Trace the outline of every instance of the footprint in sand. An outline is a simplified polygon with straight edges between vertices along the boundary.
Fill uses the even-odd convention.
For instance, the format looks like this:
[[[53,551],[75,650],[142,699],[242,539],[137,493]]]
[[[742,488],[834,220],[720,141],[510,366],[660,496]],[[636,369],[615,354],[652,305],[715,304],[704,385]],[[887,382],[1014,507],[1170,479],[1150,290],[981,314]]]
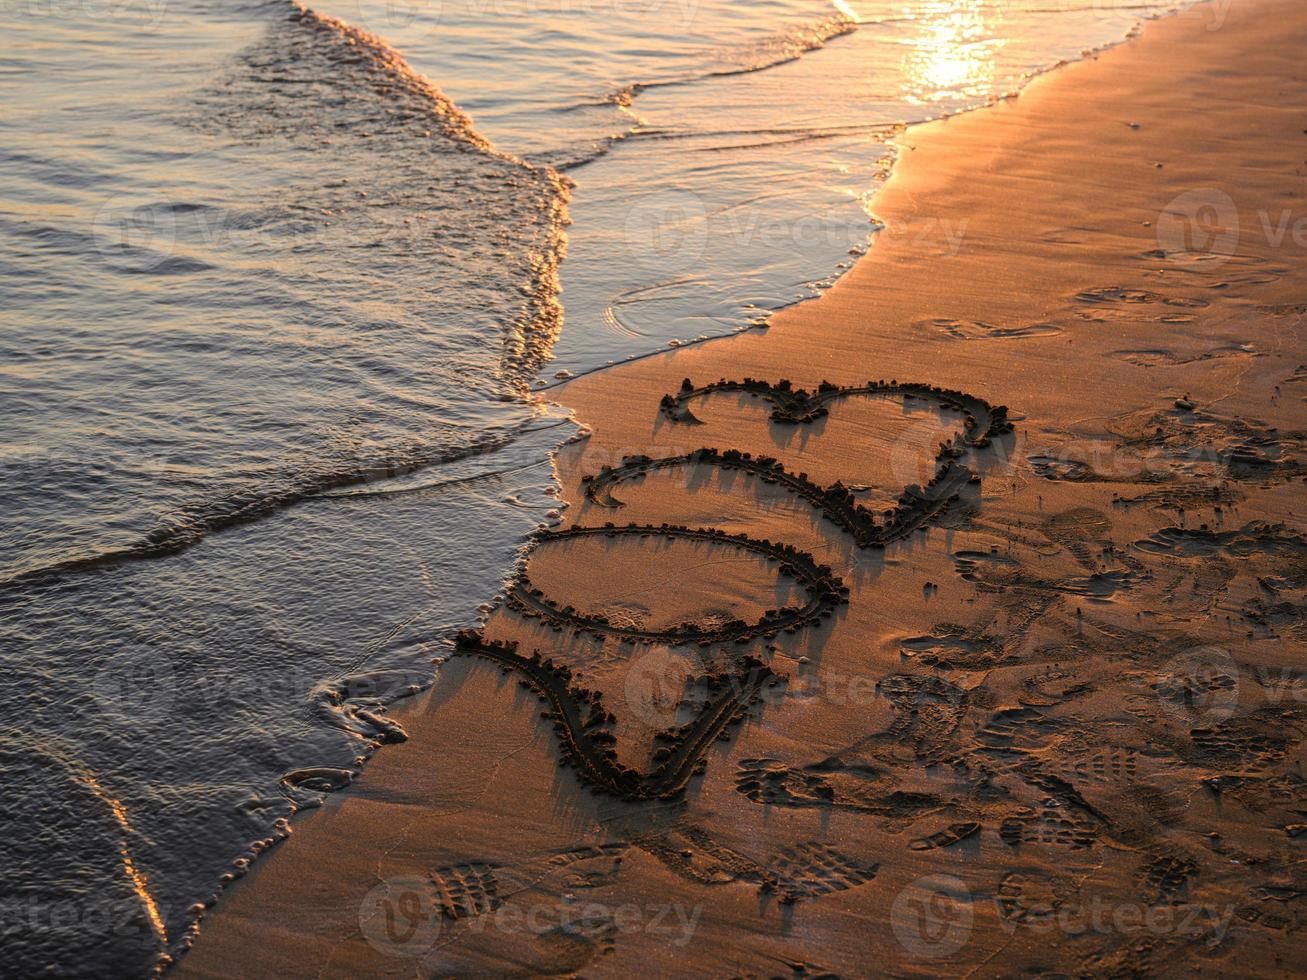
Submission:
[[[887,817],[897,821],[914,819],[939,810],[946,804],[934,794],[903,791],[895,788],[887,775],[855,767],[845,767],[832,760],[799,769],[774,759],[747,759],[740,762],[736,777],[736,790],[747,798],[759,804],[799,809],[814,808],[851,811]]]
[[[1044,922],[1053,914],[1076,899],[1079,889],[1070,877],[1054,873],[1026,872],[1013,871],[1004,874],[995,892],[995,902],[1001,917],[1007,924],[1016,925],[1031,921]]]
[[[1180,308],[1204,308],[1210,305],[1209,301],[1198,298],[1188,298],[1168,297],[1146,289],[1118,286],[1096,287],[1085,289],[1076,294],[1074,298],[1079,302],[1092,305],[1163,305]]]
[[[1067,808],[1054,805],[1048,805],[1035,808],[1025,808],[1016,815],[1004,819],[999,828],[999,837],[1009,846],[1018,847],[1024,844],[1052,845],[1077,849],[1085,849],[1095,846],[1098,838],[1097,830],[1090,822]]]
[[[1002,640],[998,637],[973,628],[955,624],[939,624],[928,634],[906,638],[900,641],[900,653],[904,658],[932,668],[944,670],[987,670],[1013,660],[1004,652]]]
[[[962,340],[1003,340],[1026,339],[1053,336],[1063,333],[1063,328],[1051,323],[1040,323],[1015,327],[1004,327],[984,321],[980,321],[941,318],[923,321],[922,325],[941,332],[951,337]]]
[[[954,824],[927,836],[910,841],[909,847],[913,850],[928,850],[948,847],[968,838],[979,832],[981,828],[981,823],[974,821],[969,821]]]
[[[1172,844],[1165,850],[1154,850],[1144,862],[1138,872],[1142,886],[1150,904],[1172,904],[1183,903],[1188,900],[1190,882],[1197,876],[1199,868],[1196,860],[1181,852],[1177,852]]]
[[[1188,353],[1181,353],[1167,348],[1135,349],[1125,349],[1111,352],[1111,356],[1135,365],[1148,368],[1179,366],[1221,359],[1238,358],[1253,358],[1261,356],[1251,344],[1222,347],[1207,351]],[[1173,318],[1164,316],[1163,322],[1173,323],[1186,322],[1193,317]]]
[[[804,897],[814,897],[857,887],[873,879],[880,867],[876,864],[863,864],[829,845],[819,842],[808,842],[781,849],[770,861],[771,870],[780,884],[783,902]]]
[[[1082,319],[1097,323],[1128,320],[1133,321],[1151,320],[1171,325],[1187,323],[1195,319],[1195,314],[1177,313],[1176,309],[1201,309],[1211,305],[1208,301],[1197,298],[1186,298],[1166,296],[1146,289],[1117,286],[1087,288],[1074,295],[1074,300],[1085,308],[1078,314]],[[1157,312],[1158,307],[1164,308],[1163,312]]]
[[[1212,475],[1248,482],[1289,479],[1302,475],[1307,469],[1302,458],[1307,449],[1307,440],[1299,433],[1285,433],[1256,419],[1221,415],[1179,398],[1169,407],[1160,411],[1133,412],[1111,420],[1107,428],[1121,440],[1123,448],[1138,452],[1149,459],[1148,472],[1153,479],[1190,478]]]

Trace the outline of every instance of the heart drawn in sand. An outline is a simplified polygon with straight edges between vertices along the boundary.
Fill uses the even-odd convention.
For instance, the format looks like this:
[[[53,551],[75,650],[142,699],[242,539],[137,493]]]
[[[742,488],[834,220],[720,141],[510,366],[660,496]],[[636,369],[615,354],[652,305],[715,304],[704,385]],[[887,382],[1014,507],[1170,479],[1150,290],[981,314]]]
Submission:
[[[643,773],[618,761],[612,729],[618,719],[603,705],[600,693],[577,686],[570,668],[536,652],[522,653],[515,644],[487,640],[477,631],[463,631],[457,641],[461,651],[482,655],[519,674],[522,684],[536,692],[559,739],[563,765],[596,790],[630,800],[674,798],[682,794],[692,777],[705,769],[707,749],[743,719],[749,708],[785,681],[752,653],[736,651],[756,640],[807,628],[848,601],[849,591],[831,568],[792,545],[701,527],[608,522],[599,527],[573,527],[538,534],[536,545],[587,538],[656,538],[693,541],[731,548],[772,562],[779,573],[794,580],[805,597],[803,603],[766,611],[755,623],[730,618],[658,628],[622,616],[586,613],[560,604],[533,585],[524,571],[510,589],[505,605],[521,615],[548,623],[555,629],[613,637],[627,644],[726,646],[732,668],[687,679],[696,688],[698,712],[683,725],[671,724],[656,734],[652,770]],[[828,415],[831,404],[854,397],[917,399],[963,415],[963,431],[937,448],[933,475],[924,486],[906,486],[893,507],[881,513],[870,510],[841,482],[827,487],[786,469],[777,459],[732,449],[703,448],[672,457],[633,456],[583,479],[585,496],[598,505],[618,509],[623,506],[614,489],[654,471],[693,466],[750,474],[795,495],[845,532],[860,548],[880,549],[938,521],[960,502],[963,490],[980,479],[965,463],[970,453],[1013,429],[1003,406],[993,406],[973,395],[923,384],[883,381],[843,387],[823,382],[814,392],[747,378],[696,386],[688,378],[677,393],[664,396],[659,410],[676,425],[704,425],[689,405],[716,393],[737,392],[770,403],[772,423],[805,426]]]

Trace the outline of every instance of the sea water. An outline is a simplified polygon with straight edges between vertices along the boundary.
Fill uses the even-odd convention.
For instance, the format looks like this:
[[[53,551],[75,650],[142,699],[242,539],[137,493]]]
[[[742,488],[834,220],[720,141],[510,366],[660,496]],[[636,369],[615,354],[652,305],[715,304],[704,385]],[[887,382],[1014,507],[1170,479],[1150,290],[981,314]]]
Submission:
[[[473,623],[510,573],[532,530],[559,517],[548,454],[579,427],[536,393],[561,378],[673,345],[745,329],[829,284],[882,233],[871,202],[906,124],[986,104],[1062,61],[1119,40],[1166,3],[962,0],[761,0],[327,0],[314,12],[282,0],[13,0],[0,6],[0,414],[0,773],[0,918],[7,975],[150,975],[187,947],[203,906],[277,836],[292,813],[345,784],[376,745],[404,738],[384,706],[428,683],[452,630]],[[938,249],[954,247],[961,228],[940,215]]]

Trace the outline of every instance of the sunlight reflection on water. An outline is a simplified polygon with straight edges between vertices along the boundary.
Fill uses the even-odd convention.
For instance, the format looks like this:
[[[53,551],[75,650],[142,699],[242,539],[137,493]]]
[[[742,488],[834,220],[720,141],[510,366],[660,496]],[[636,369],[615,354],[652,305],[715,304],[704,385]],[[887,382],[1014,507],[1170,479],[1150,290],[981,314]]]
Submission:
[[[909,49],[902,61],[905,97],[916,103],[936,103],[956,97],[983,98],[992,92],[998,64],[999,53],[1006,40],[996,35],[1002,19],[1000,10],[982,0],[962,0],[955,3],[938,5],[917,15],[920,33],[908,40]]]

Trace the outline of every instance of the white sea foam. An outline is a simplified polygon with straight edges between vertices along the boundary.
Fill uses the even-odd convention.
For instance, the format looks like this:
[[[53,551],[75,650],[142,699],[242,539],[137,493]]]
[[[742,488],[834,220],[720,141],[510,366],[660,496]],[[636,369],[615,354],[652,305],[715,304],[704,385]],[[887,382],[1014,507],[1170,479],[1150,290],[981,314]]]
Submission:
[[[0,174],[0,402],[6,425],[0,448],[0,586],[8,613],[0,622],[0,763],[9,776],[0,830],[0,894],[22,899],[7,915],[6,962],[13,970],[145,974],[186,946],[200,903],[279,832],[278,821],[343,784],[374,745],[403,738],[384,706],[429,679],[447,633],[474,620],[539,522],[556,519],[547,454],[576,427],[522,393],[552,377],[740,328],[832,281],[877,233],[868,205],[903,123],[979,105],[1062,59],[1118,39],[1158,4],[777,0],[747,5],[701,0],[323,0],[323,17],[276,0],[221,5],[203,0],[72,0],[2,7]],[[942,214],[937,249],[951,248],[957,232]]]

